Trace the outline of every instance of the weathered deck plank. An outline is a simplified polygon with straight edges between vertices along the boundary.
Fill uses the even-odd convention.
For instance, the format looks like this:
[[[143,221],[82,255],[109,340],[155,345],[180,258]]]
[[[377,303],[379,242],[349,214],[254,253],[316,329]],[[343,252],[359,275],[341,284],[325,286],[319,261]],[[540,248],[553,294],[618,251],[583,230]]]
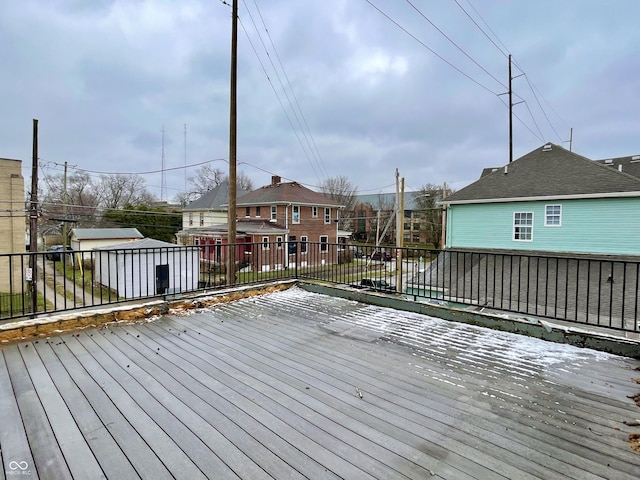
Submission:
[[[33,466],[31,478],[167,478],[318,479],[332,478],[409,479],[437,478],[456,479],[533,478],[588,480],[599,478],[634,479],[640,477],[640,457],[625,440],[630,430],[621,421],[640,417],[640,410],[627,396],[640,390],[632,381],[638,361],[443,321],[294,290],[226,304],[185,317],[167,316],[152,322],[64,335],[57,339],[7,346],[0,349],[0,450],[4,467],[0,480],[9,479],[8,463],[20,459]]]
[[[35,469],[31,450],[17,401],[7,368],[4,354],[0,350],[0,447],[0,452],[3,468],[0,472],[0,480],[5,479],[5,471],[11,475],[15,472],[27,471],[31,473],[31,478],[37,479],[38,475]]]

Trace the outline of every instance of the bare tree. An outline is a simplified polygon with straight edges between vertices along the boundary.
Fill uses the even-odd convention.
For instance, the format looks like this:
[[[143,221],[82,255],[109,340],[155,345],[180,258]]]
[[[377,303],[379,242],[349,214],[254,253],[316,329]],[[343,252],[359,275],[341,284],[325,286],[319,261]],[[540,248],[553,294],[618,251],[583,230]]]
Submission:
[[[255,188],[253,182],[247,174],[243,172],[238,172],[236,176],[236,182],[238,188],[246,191],[251,191]]]
[[[149,205],[156,199],[147,191],[145,179],[138,175],[129,175],[118,174],[114,175],[102,175],[99,186],[100,198],[100,206],[106,209],[120,209],[127,205]]]
[[[357,187],[350,182],[346,176],[328,177],[320,185],[321,192],[329,198],[333,200],[338,204],[344,206],[340,215],[339,224],[339,228],[346,230],[352,228],[352,220],[357,200],[356,195]]]
[[[188,178],[191,186],[189,191],[179,194],[175,197],[177,202],[184,206],[224,182],[228,180],[228,175],[222,170],[218,168],[214,168],[207,164],[198,169],[195,176]],[[243,172],[237,172],[236,181],[237,187],[243,190],[250,191],[254,189],[253,182],[247,174]]]
[[[43,191],[40,196],[41,202],[42,224],[50,230],[54,229],[62,231],[62,226],[66,223],[75,226],[90,225],[94,223],[99,202],[96,186],[87,172],[76,172],[68,176],[66,190],[64,183],[64,175],[44,175]]]
[[[377,203],[373,209],[376,214],[376,218],[375,222],[372,222],[373,233],[373,238],[382,243],[386,243],[395,238],[396,225],[395,218],[395,197],[391,200],[389,195],[379,194],[378,196]],[[377,235],[381,235],[378,240]]]
[[[427,244],[432,244],[435,249],[442,248],[441,240],[442,236],[442,224],[443,210],[439,203],[443,197],[443,187],[427,183],[421,187],[415,197],[416,208],[420,213],[421,231],[425,236],[425,240]],[[453,192],[447,188],[446,197]]]
[[[192,187],[191,192],[201,195],[221,184],[225,177],[224,171],[218,168],[215,168],[208,164],[206,164],[198,169],[194,177],[190,177],[189,181]]]

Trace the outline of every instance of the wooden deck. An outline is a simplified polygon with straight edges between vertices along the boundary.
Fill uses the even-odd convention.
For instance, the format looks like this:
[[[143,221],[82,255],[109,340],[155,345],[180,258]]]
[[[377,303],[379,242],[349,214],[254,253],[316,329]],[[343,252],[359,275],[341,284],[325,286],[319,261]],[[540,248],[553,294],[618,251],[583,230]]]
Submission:
[[[640,385],[632,381],[640,362],[605,354],[309,293],[296,289],[225,304],[187,316],[168,316],[145,323],[65,335],[2,347],[0,358],[0,444],[3,467],[0,479],[135,479],[227,479],[333,479],[502,479],[640,479],[640,454],[631,449],[627,435],[640,429],[622,423],[640,418],[640,408],[628,397],[640,392]]]

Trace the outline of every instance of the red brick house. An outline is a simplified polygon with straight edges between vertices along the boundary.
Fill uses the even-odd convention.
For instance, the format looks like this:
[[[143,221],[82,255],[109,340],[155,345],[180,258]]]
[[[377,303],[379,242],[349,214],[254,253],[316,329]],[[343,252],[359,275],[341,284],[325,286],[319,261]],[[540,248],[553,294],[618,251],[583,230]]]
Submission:
[[[271,223],[283,226],[288,231],[283,239],[288,245],[288,253],[285,260],[287,266],[294,266],[297,258],[301,267],[312,265],[337,262],[337,254],[331,246],[339,242],[338,220],[340,209],[344,207],[324,195],[314,191],[296,182],[281,182],[281,177],[273,176],[271,184],[256,189],[238,198],[237,203],[237,219],[266,219]],[[265,243],[266,236],[259,241]]]
[[[311,190],[296,182],[281,182],[280,177],[274,176],[271,183],[243,195],[237,199],[236,254],[236,263],[250,265],[254,271],[264,271],[277,270],[295,266],[297,261],[300,267],[337,262],[337,253],[335,245],[338,241],[337,220],[341,206],[322,194]],[[226,261],[226,249],[228,233],[227,222],[204,227],[185,229],[178,234],[179,244],[203,246],[201,257],[206,263],[224,265]]]

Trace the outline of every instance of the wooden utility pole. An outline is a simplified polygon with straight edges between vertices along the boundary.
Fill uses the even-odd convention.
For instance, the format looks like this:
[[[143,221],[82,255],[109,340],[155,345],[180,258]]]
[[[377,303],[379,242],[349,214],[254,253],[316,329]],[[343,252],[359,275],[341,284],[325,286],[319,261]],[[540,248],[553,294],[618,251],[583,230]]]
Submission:
[[[509,87],[508,91],[509,113],[509,163],[513,162],[513,112],[512,89],[512,63],[511,54],[509,54],[508,59],[508,74],[509,80],[508,85]]]
[[[570,153],[572,151],[573,137],[573,128],[570,128],[570,132],[569,147],[570,147],[569,149]]]
[[[396,239],[397,248],[396,251],[396,289],[399,293],[403,291],[402,273],[403,271],[402,265],[403,259],[402,250],[404,238],[404,210],[405,206],[404,197],[404,176],[401,180],[399,201],[398,208],[398,232]]]
[[[31,272],[31,309],[32,315],[34,318],[37,310],[37,280],[38,276],[37,267],[37,237],[38,215],[37,208],[38,200],[37,196],[38,184],[38,120],[33,118],[33,134],[32,157],[32,170],[30,200],[30,212],[29,216],[30,220],[29,228],[30,236],[30,256],[29,260]]]
[[[236,209],[237,205],[236,170],[237,130],[237,15],[238,11],[237,0],[232,0],[232,27],[231,50],[230,93],[230,122],[229,145],[229,172],[228,205],[228,240],[227,263],[227,271],[226,276],[228,285],[235,285],[236,277],[235,273],[236,241]]]
[[[441,249],[444,250],[446,243],[446,225],[447,208],[445,204],[442,204],[442,208],[441,231]],[[443,185],[442,200],[444,201],[447,195],[447,185],[445,181]]]

